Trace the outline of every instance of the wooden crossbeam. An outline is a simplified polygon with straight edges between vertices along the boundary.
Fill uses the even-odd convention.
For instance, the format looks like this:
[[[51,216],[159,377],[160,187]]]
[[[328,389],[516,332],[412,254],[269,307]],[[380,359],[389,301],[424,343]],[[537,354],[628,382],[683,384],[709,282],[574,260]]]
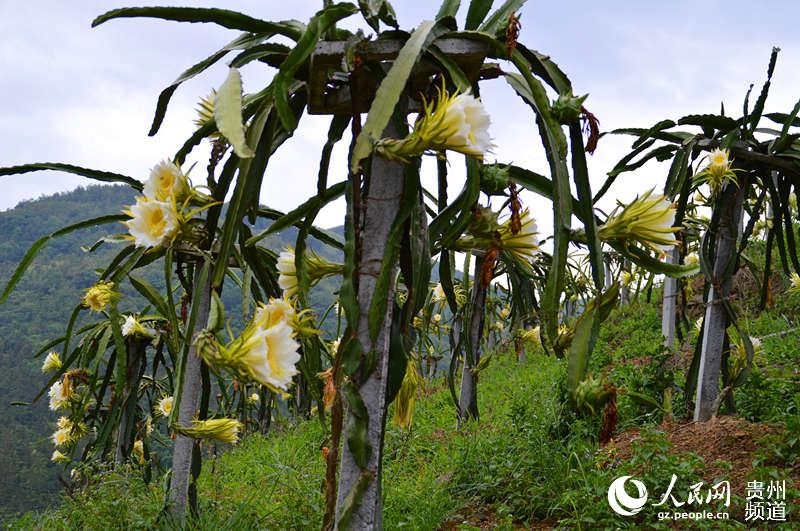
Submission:
[[[373,71],[367,68],[360,68],[351,83],[349,75],[343,72],[342,63],[347,50],[347,41],[321,41],[311,56],[309,83],[310,92],[308,108],[309,113],[321,115],[362,113],[368,111],[376,90],[379,80]],[[484,44],[460,38],[444,38],[436,41],[434,46],[462,69],[469,80],[473,81],[478,78],[489,48]],[[430,54],[425,54],[412,73],[406,89],[409,112],[420,112],[422,96],[431,97],[432,79],[443,70]],[[387,68],[403,46],[404,41],[395,39],[380,39],[359,44],[355,53],[363,64],[378,64]],[[356,89],[351,92],[351,84]],[[355,91],[355,101],[351,93]]]

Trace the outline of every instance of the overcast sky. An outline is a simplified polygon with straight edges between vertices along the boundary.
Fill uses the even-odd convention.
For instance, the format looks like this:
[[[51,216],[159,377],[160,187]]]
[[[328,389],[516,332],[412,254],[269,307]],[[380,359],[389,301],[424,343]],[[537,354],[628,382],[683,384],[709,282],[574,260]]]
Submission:
[[[206,24],[186,24],[143,19],[118,19],[91,30],[90,21],[109,8],[156,3],[119,1],[3,0],[0,4],[0,102],[0,167],[40,161],[57,161],[127,174],[143,180],[156,162],[172,155],[194,128],[192,122],[197,100],[225,80],[225,62],[180,87],[173,97],[163,127],[155,138],[147,135],[158,93],[183,70],[235,38],[237,32]],[[523,9],[521,42],[551,56],[571,78],[576,94],[590,93],[586,106],[600,119],[602,130],[633,126],[646,127],[659,120],[689,114],[718,112],[721,100],[730,114],[738,116],[749,83],[760,89],[772,45],[782,48],[767,109],[788,112],[800,95],[800,38],[794,28],[800,14],[800,4],[794,1],[607,1],[530,2]],[[283,210],[291,209],[315,192],[318,155],[327,131],[326,117],[305,117],[296,133],[269,163],[261,202]],[[493,119],[492,134],[498,147],[491,158],[548,173],[531,113],[502,81],[492,81],[481,92]],[[0,180],[0,210],[10,208],[22,200],[73,188],[89,181],[57,172],[38,172]],[[172,5],[224,7],[269,20],[295,18],[305,21],[322,5],[322,0],[196,1],[171,1]],[[654,164],[620,178],[608,196],[630,199],[638,192],[662,183],[667,167]],[[605,174],[628,149],[631,139],[605,137],[590,164],[594,190],[603,183]],[[393,0],[402,27],[409,29],[437,12],[439,1]],[[273,73],[266,66],[254,65],[243,69],[245,92],[258,91]],[[526,196],[545,234],[550,233],[551,207],[542,201]],[[346,167],[345,141],[334,155],[332,181],[344,179]],[[323,227],[342,224],[342,207],[327,208],[318,220]],[[461,186],[461,161],[453,157],[452,195]],[[204,169],[208,151],[205,145],[189,159]],[[459,19],[463,21],[468,1],[463,0]]]

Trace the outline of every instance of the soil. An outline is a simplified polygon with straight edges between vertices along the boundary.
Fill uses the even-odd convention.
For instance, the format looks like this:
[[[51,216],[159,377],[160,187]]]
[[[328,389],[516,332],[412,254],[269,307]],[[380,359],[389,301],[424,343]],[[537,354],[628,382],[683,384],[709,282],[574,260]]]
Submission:
[[[498,528],[498,519],[493,509],[478,504],[470,505],[461,510],[459,514],[439,527],[439,531],[458,531],[462,525],[467,525],[471,528],[485,530]],[[524,526],[520,524],[514,524],[514,530],[549,530],[554,529],[557,525],[557,521],[532,522],[529,526]]]
[[[722,415],[707,422],[673,422],[665,421],[660,427],[666,434],[671,445],[670,454],[694,453],[702,459],[704,466],[702,473],[703,479],[709,482],[724,475],[730,481],[733,492],[742,495],[758,449],[760,448],[759,441],[764,435],[777,432],[778,428],[762,423],[752,423],[740,418]],[[633,429],[616,436],[614,443],[618,450],[617,456],[621,461],[631,457],[632,448],[640,438],[639,429]]]

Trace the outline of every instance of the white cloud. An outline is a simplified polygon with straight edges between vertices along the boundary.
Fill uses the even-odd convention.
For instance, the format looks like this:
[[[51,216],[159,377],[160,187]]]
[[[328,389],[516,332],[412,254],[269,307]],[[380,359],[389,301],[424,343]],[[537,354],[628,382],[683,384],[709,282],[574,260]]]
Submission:
[[[142,177],[155,162],[172,154],[191,132],[196,101],[225,78],[223,62],[180,87],[174,95],[161,131],[155,138],[146,137],[158,93],[184,69],[230,41],[236,33],[209,24],[183,24],[140,19],[114,21],[90,30],[91,19],[108,8],[140,3],[133,1],[108,2],[97,0],[68,4],[53,1],[0,3],[0,68],[4,73],[0,119],[8,133],[0,145],[0,166],[43,160],[68,162]],[[767,110],[788,110],[795,103],[800,72],[791,67],[800,55],[800,42],[791,24],[800,10],[793,2],[775,2],[771,10],[743,1],[697,3],[686,0],[665,4],[610,1],[527,5],[523,11],[521,41],[552,55],[572,79],[577,93],[591,93],[586,105],[599,117],[603,131],[625,126],[647,127],[661,118],[718,111],[720,99],[730,114],[738,114],[748,83],[755,83],[753,102],[763,80],[771,45],[783,47]],[[295,134],[269,163],[261,201],[282,211],[293,208],[315,193],[320,150],[325,140],[328,118],[306,116]],[[502,80],[487,83],[482,94],[493,117],[492,132],[498,145],[494,157],[550,175],[532,113]],[[75,187],[85,181],[56,172],[2,178],[0,208],[9,208],[22,199]],[[320,1],[271,2],[241,0],[227,2],[224,7],[271,19],[308,19],[321,5]],[[660,187],[667,167],[652,162],[634,174],[624,174],[600,206],[611,207],[617,195],[626,199],[649,187]],[[606,136],[589,162],[593,187],[596,191],[605,180],[605,174],[630,147],[631,138]],[[435,13],[439,3],[395,0],[394,5],[405,28]],[[527,192],[524,196],[545,232],[552,223],[552,205]],[[329,183],[345,179],[348,134],[334,151]],[[246,91],[258,90],[272,75],[268,69],[252,65],[243,71]],[[448,195],[454,198],[464,183],[462,158],[451,157]],[[341,200],[321,212],[317,222],[323,226],[340,225],[344,212]],[[202,178],[209,148],[203,145],[191,156]],[[435,164],[426,159],[425,186],[436,189]],[[213,1],[188,2],[195,6],[214,6]]]

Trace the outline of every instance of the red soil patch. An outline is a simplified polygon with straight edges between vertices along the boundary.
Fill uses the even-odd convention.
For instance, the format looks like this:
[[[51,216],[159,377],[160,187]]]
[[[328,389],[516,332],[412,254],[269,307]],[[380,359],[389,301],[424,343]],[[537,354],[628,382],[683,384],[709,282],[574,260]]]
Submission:
[[[671,445],[670,453],[675,454],[693,453],[700,457],[704,464],[701,475],[707,483],[723,476],[730,481],[732,492],[743,496],[747,481],[752,469],[757,450],[761,447],[759,440],[766,435],[780,431],[776,427],[761,423],[751,423],[738,417],[722,416],[706,422],[663,422],[659,428],[664,431]],[[617,459],[624,460],[630,458],[634,447],[641,439],[639,429],[633,429],[619,435],[613,442],[617,449]],[[787,480],[793,479],[797,483],[799,471],[795,470],[788,474]],[[722,463],[730,463],[731,467]]]

